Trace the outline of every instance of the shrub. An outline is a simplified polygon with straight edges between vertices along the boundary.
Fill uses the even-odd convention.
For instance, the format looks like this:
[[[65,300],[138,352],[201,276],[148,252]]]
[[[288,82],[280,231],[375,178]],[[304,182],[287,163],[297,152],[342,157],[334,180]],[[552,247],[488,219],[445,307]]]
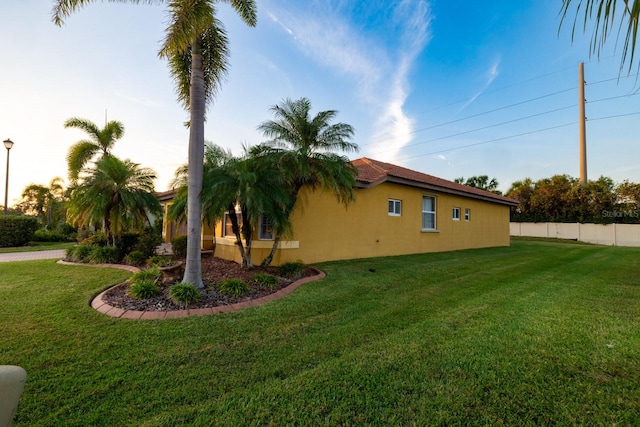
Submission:
[[[153,256],[147,260],[147,264],[151,267],[165,267],[171,265],[172,263],[171,257],[167,255],[157,255]]]
[[[155,256],[157,247],[162,243],[162,237],[155,230],[148,226],[138,237],[137,242],[134,247],[134,250],[140,251],[145,254],[146,258],[149,258]]]
[[[251,281],[261,287],[266,287],[271,289],[277,286],[279,282],[278,278],[270,274],[266,273],[258,273],[252,277]]]
[[[218,284],[219,291],[224,295],[229,296],[238,297],[245,294],[251,290],[247,283],[240,279],[234,278],[230,278],[232,279],[227,279]]]
[[[146,280],[134,282],[130,285],[129,292],[130,296],[136,299],[147,299],[155,296],[160,293],[160,289],[154,281]]]
[[[299,261],[295,262],[288,262],[283,264],[279,266],[277,270],[277,274],[283,277],[294,280],[300,278],[305,270],[305,266],[303,262]]]
[[[134,251],[139,239],[139,233],[126,232],[118,236],[116,240],[115,245],[118,251],[118,255],[119,259],[123,259],[127,255],[133,251]]]
[[[114,247],[110,246],[92,246],[92,250],[89,256],[89,262],[99,264],[113,264],[118,262],[119,258],[118,253],[118,249]]]
[[[84,244],[102,246],[106,246],[107,244],[107,239],[105,233],[99,231],[89,235],[89,236],[84,239],[83,239],[81,243]]]
[[[125,256],[123,260],[123,263],[127,265],[138,266],[140,266],[144,264],[147,258],[143,252],[139,251],[132,251],[132,252]]]
[[[67,258],[69,261],[83,263],[88,262],[91,255],[93,251],[94,246],[87,244],[81,244],[71,248],[67,252]]]
[[[159,283],[162,277],[162,272],[157,268],[152,268],[140,271],[134,274],[131,279],[133,283],[146,281],[150,281],[154,283]]]
[[[64,242],[69,241],[69,237],[61,232],[56,230],[47,230],[42,229],[35,231],[31,241],[44,242]]]
[[[25,246],[31,241],[38,226],[37,218],[24,216],[0,216],[0,247],[10,247]]]
[[[174,255],[178,258],[185,258],[187,250],[187,235],[178,235],[173,238],[172,243],[172,247]]]
[[[189,305],[190,303],[198,301],[200,298],[200,294],[193,284],[185,283],[179,283],[171,287],[169,293],[171,298],[177,303],[182,304],[185,306]]]

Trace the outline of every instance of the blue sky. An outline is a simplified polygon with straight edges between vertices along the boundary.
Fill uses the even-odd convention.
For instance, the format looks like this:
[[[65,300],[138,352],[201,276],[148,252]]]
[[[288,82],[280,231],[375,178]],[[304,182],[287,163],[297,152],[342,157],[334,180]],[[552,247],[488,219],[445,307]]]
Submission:
[[[264,141],[255,128],[270,117],[269,107],[286,98],[309,97],[315,110],[338,109],[338,120],[355,126],[360,152],[350,157],[368,156],[448,179],[484,174],[497,178],[503,191],[514,181],[528,177],[536,179],[564,173],[578,177],[578,63],[585,62],[588,161],[589,179],[605,175],[619,182],[626,179],[640,183],[640,122],[639,83],[635,76],[619,78],[619,63],[614,40],[599,57],[589,58],[589,34],[578,33],[572,44],[569,25],[558,34],[560,0],[527,2],[500,0],[482,2],[441,0],[367,1],[321,0],[258,0],[259,15],[257,28],[247,28],[226,4],[219,5],[219,15],[229,32],[231,55],[230,72],[208,114],[205,138],[240,154],[243,144],[253,145]],[[156,190],[166,190],[176,168],[187,160],[188,133],[183,124],[189,116],[176,101],[174,86],[165,63],[157,55],[168,17],[163,6],[95,3],[77,12],[60,29],[50,21],[51,0],[2,1],[0,12],[0,139],[12,138],[9,204],[16,202],[23,188],[30,183],[46,184],[55,176],[66,177],[65,157],[69,147],[84,136],[81,132],[63,127],[64,120],[76,116],[89,119],[102,126],[106,117],[123,122],[126,135],[117,143],[114,153],[157,171]]]

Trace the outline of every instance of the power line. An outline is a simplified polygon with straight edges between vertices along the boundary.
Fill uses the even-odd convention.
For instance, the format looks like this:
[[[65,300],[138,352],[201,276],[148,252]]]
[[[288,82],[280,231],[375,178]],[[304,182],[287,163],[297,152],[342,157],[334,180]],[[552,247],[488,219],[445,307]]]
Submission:
[[[553,113],[571,108],[575,108],[575,105],[569,105],[552,110],[546,111],[539,113],[502,122],[497,123],[486,126],[465,131],[441,137],[435,138],[428,140],[405,145],[401,148],[404,148],[415,146],[446,139],[475,132],[492,128],[540,116]],[[394,150],[394,148],[384,150],[380,150],[372,153],[373,154],[377,154]]]
[[[418,129],[408,133],[398,136],[407,136],[447,125],[456,123],[473,118],[493,113],[499,111],[518,106],[567,92],[575,90],[576,86],[564,89],[558,91],[522,101],[490,110],[453,120],[426,127]],[[365,146],[374,144],[397,138],[397,136],[389,137],[373,141],[362,145]]]
[[[519,137],[551,130],[569,126],[571,125],[575,125],[575,121],[572,122],[550,127],[508,136],[499,138],[492,139],[462,146],[455,147],[422,154],[409,157],[401,159],[399,160],[409,160],[415,158],[420,157],[452,151],[476,146],[498,141],[510,139]]]

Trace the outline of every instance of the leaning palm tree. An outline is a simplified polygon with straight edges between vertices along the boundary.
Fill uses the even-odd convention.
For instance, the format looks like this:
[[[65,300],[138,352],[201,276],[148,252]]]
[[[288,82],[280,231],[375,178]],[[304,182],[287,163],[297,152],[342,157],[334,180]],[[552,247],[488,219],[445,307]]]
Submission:
[[[120,139],[124,133],[124,127],[122,123],[118,121],[110,121],[106,123],[105,127],[101,129],[94,123],[89,120],[76,117],[67,120],[64,124],[65,128],[74,128],[82,130],[87,133],[89,139],[82,139],[70,147],[67,156],[69,177],[72,182],[78,179],[79,174],[83,167],[93,158],[97,155],[105,156],[110,154],[116,140]]]
[[[140,230],[151,223],[151,215],[160,215],[162,206],[154,192],[154,182],[156,175],[151,169],[142,167],[128,160],[121,160],[113,156],[106,156],[98,161],[93,168],[86,168],[79,183],[71,190],[68,206],[68,215],[73,224],[80,226],[84,225],[101,224],[109,242],[114,244],[122,232],[129,230]]]
[[[613,30],[617,28],[616,35],[624,34],[624,41],[620,66],[620,71],[628,61],[628,73],[633,65],[640,17],[640,0],[622,0],[618,2],[614,0],[562,0],[561,17],[561,27],[570,9],[577,3],[572,28],[572,40],[575,35],[576,27],[582,27],[582,31],[586,32],[589,21],[594,20],[595,24],[590,44],[590,53],[599,55]],[[619,24],[615,26],[617,17],[620,19]]]
[[[294,101],[287,98],[281,104],[270,107],[275,119],[261,123],[257,128],[270,140],[263,144],[264,154],[278,157],[280,166],[285,176],[289,197],[284,209],[284,217],[289,219],[296,204],[300,190],[305,186],[313,190],[319,188],[334,194],[339,201],[346,205],[355,199],[353,188],[356,182],[357,171],[347,158],[335,152],[354,152],[358,150],[358,146],[350,141],[354,133],[353,127],[344,123],[330,124],[337,114],[335,110],[321,111],[312,118],[310,114],[311,103],[306,97]],[[271,252],[263,262],[266,267],[272,262],[282,234],[276,227],[276,234]]]
[[[204,124],[207,104],[211,102],[227,70],[228,58],[228,42],[223,24],[216,17],[215,5],[222,2],[230,4],[247,25],[255,27],[257,19],[257,9],[255,0],[113,0],[126,3],[167,3],[170,14],[169,26],[166,31],[166,37],[160,52],[160,56],[169,60],[172,75],[176,81],[178,96],[190,112],[190,130],[188,156],[189,171],[188,198],[189,207],[187,215],[188,236],[187,243],[187,257],[183,282],[202,288],[200,234],[201,236],[201,200],[204,147]],[[58,25],[62,25],[64,17],[94,0],[55,0],[52,20]]]

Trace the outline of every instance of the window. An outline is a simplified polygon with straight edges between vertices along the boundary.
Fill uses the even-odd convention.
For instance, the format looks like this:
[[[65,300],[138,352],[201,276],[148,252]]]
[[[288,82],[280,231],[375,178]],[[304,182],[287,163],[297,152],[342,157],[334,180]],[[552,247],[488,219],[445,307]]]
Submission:
[[[225,212],[224,217],[224,226],[222,232],[223,237],[235,237],[235,235],[232,228],[231,218],[228,212]],[[238,226],[241,227],[242,225],[242,217],[241,213],[236,213],[236,214],[238,221]]]
[[[452,219],[455,221],[459,221],[460,219],[460,208],[456,207],[455,206],[452,210]]]
[[[435,230],[436,226],[436,198],[431,196],[423,196],[422,205],[422,230]]]
[[[401,214],[401,200],[389,199],[388,206],[388,214],[391,216],[400,216]]]
[[[467,208],[465,210],[465,215],[464,217],[465,221],[470,221],[470,210],[471,209]]]
[[[265,214],[260,216],[259,229],[259,240],[274,240],[273,233],[271,219]]]

